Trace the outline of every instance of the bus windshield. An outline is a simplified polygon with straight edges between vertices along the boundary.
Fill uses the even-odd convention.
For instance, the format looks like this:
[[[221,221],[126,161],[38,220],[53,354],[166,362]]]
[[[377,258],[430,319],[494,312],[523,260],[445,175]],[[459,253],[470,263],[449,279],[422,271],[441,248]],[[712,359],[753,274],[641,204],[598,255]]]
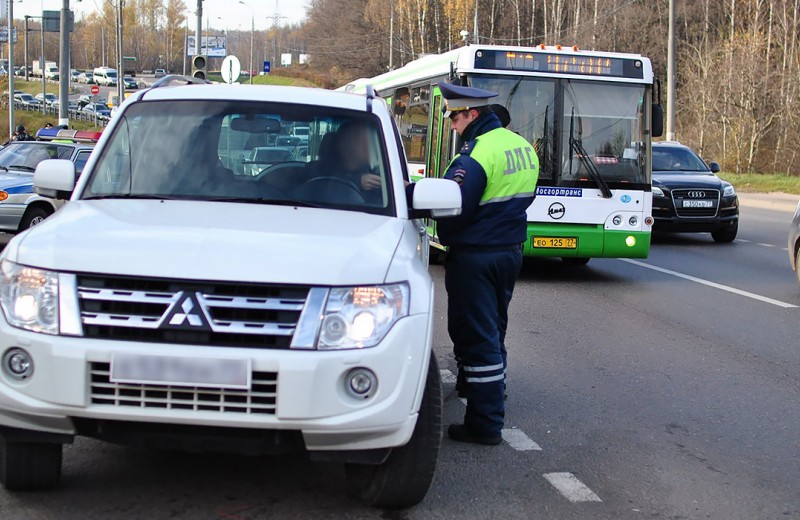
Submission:
[[[644,147],[644,87],[639,85],[628,85],[562,80],[564,96],[561,123],[561,185],[572,185],[586,181],[592,182],[591,173],[592,166],[604,181],[610,183],[649,183],[649,177]]]

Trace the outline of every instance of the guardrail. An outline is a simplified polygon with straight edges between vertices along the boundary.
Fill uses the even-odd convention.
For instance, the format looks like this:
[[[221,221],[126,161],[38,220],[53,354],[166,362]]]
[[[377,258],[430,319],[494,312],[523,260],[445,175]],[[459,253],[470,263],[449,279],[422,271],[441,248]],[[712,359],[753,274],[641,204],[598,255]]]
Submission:
[[[68,110],[68,115],[69,119],[93,122],[95,126],[100,126],[105,127],[108,123],[109,117],[98,115],[91,112],[80,110]],[[43,110],[41,106],[31,106],[17,101],[14,104],[15,110],[21,110],[46,114],[50,114],[57,118],[59,114],[59,107],[48,106]],[[2,108],[7,109],[8,105],[7,101],[3,99],[1,104]]]

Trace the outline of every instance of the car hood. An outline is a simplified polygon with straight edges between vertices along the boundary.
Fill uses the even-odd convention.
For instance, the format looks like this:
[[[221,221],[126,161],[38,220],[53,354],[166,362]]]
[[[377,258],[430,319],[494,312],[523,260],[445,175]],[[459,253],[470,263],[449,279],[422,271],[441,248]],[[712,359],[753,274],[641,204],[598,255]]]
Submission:
[[[722,185],[721,179],[712,173],[695,172],[689,173],[685,173],[663,172],[653,171],[652,180],[654,186],[662,187],[666,187],[670,189],[679,188],[692,188],[721,189]]]
[[[67,272],[97,273],[156,278],[322,285],[378,284],[383,282],[403,231],[402,222],[396,218],[349,211],[219,202],[124,200],[72,201],[54,216],[15,239],[7,253],[9,259],[25,265]]]
[[[9,172],[4,172],[0,173],[0,190],[7,191],[7,188],[20,187],[24,187],[28,188],[28,192],[32,192],[33,180],[33,176],[31,173],[21,172],[18,175],[13,169]]]

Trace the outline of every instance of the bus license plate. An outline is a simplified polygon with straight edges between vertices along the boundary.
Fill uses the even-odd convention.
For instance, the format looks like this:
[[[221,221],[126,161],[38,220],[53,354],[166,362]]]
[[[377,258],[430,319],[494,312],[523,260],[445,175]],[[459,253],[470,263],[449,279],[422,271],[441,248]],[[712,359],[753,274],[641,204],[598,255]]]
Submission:
[[[577,238],[573,237],[533,237],[533,248],[550,248],[573,249],[577,249]]]
[[[683,200],[683,208],[713,208],[713,201],[709,200]]]

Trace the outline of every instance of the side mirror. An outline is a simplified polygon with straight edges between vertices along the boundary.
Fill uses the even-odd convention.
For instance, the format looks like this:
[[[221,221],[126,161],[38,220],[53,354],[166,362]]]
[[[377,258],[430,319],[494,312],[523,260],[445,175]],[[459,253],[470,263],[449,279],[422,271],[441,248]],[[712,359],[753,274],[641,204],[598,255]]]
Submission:
[[[45,197],[59,199],[69,199],[75,187],[76,180],[75,167],[73,162],[69,160],[57,159],[51,159],[40,162],[37,166],[34,175],[34,192]]]
[[[721,171],[721,169],[720,165],[716,162],[711,162],[709,165],[710,171],[715,174]]]
[[[664,119],[662,107],[660,103],[653,103],[651,112],[652,130],[651,137],[661,137],[663,134]]]
[[[421,218],[420,212],[424,212],[434,218],[457,216],[461,214],[462,206],[461,190],[458,184],[452,180],[446,179],[424,178],[415,184],[413,195],[413,205],[412,218]]]

